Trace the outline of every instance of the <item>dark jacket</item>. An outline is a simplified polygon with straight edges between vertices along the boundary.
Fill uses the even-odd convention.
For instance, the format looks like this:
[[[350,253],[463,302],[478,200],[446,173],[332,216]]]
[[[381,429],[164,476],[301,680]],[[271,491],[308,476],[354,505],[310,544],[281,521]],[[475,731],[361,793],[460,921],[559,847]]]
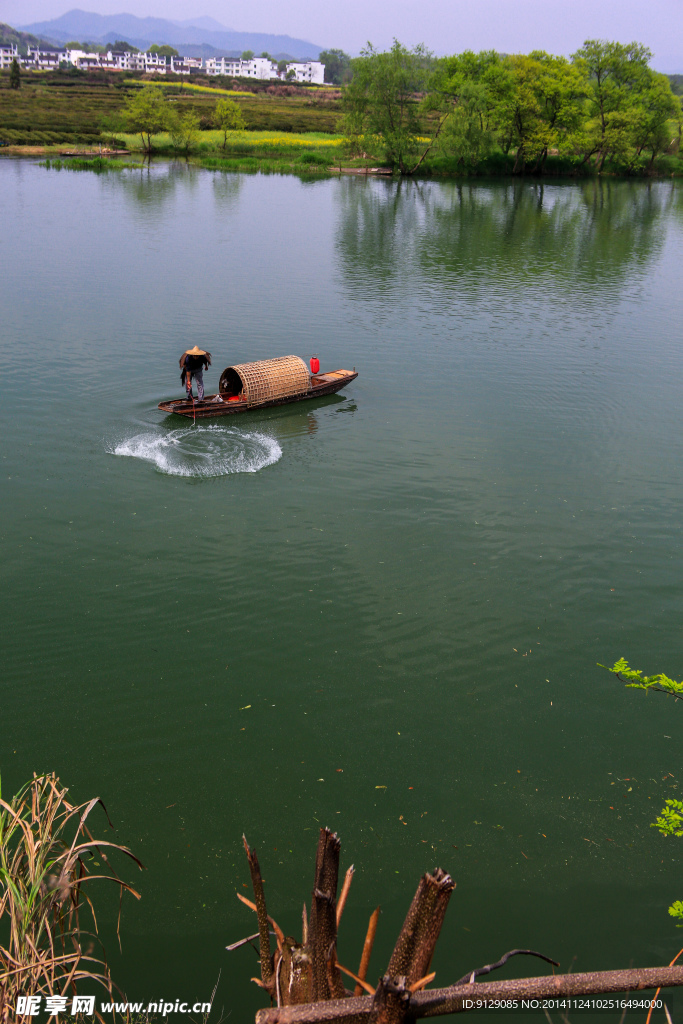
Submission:
[[[211,364],[211,356],[208,352],[204,355],[192,355],[186,354],[180,359],[181,373],[181,382],[185,382],[186,374],[189,373],[191,378],[199,370],[207,369]]]

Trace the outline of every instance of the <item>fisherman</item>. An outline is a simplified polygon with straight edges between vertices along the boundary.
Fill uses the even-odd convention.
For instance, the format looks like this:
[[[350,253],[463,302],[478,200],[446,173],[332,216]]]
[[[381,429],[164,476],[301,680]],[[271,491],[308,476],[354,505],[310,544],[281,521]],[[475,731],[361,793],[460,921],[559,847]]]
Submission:
[[[179,362],[181,370],[181,382],[185,385],[188,401],[192,400],[192,381],[196,378],[197,386],[197,396],[199,403],[204,400],[203,370],[211,365],[211,354],[195,345],[192,349],[185,351],[181,356]]]

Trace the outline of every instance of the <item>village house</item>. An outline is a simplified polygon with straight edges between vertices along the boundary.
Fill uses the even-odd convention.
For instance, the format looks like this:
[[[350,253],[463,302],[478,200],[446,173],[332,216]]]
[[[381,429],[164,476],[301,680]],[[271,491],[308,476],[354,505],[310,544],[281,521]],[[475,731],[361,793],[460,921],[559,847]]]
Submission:
[[[26,57],[20,57],[16,45],[0,47],[0,69],[9,68],[15,57],[28,70],[54,70],[64,63],[82,70],[95,70],[132,71],[161,74],[169,73],[182,75],[201,74],[249,78],[259,80],[283,79],[312,84],[324,84],[324,66],[320,61],[292,62],[287,64],[285,70],[280,72],[277,64],[268,57],[253,57],[247,60],[230,57],[207,58],[177,57],[168,58],[157,53],[141,53],[125,51],[90,52],[73,48],[61,50],[30,48]]]
[[[18,49],[16,44],[6,45],[0,46],[0,69],[9,69],[15,59],[20,60],[19,56]]]

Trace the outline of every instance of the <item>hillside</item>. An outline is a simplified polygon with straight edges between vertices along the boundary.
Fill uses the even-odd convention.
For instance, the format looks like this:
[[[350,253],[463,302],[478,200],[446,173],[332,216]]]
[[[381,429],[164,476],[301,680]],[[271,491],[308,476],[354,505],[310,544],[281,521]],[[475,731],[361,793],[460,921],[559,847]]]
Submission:
[[[55,40],[51,40],[43,36],[39,36],[26,32],[20,31],[7,24],[0,22],[0,45],[6,45],[17,44],[19,51],[22,55],[26,54],[29,46],[34,47],[39,46],[43,48],[49,48],[57,45]]]
[[[190,22],[179,22],[158,18],[140,18],[131,14],[101,15],[74,9],[56,19],[22,26],[23,31],[65,42],[73,39],[103,44],[119,39],[125,39],[141,49],[147,49],[154,43],[171,45],[188,55],[192,55],[188,47],[210,46],[217,52],[228,55],[249,50],[259,53],[266,51],[272,54],[289,54],[301,59],[316,59],[322,47],[309,41],[282,35],[233,31],[210,19],[201,18]]]

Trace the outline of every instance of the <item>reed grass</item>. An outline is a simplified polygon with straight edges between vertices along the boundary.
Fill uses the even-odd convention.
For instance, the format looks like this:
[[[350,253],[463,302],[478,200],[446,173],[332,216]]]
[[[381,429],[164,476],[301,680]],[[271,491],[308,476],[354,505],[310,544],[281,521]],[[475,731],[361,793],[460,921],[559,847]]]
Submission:
[[[73,157],[68,159],[50,158],[40,162],[39,166],[54,170],[91,171],[98,173],[140,168],[142,163],[118,161],[107,158],[97,156],[92,158]]]
[[[115,872],[106,852],[119,851],[142,869],[143,865],[131,851],[119,844],[94,839],[87,822],[96,805],[101,807],[110,823],[105,806],[98,797],[76,806],[67,800],[67,790],[54,773],[33,777],[9,802],[3,799],[0,787],[0,935],[5,945],[0,942],[0,1023],[15,1022],[14,1009],[18,996],[75,994],[80,981],[100,983],[113,997],[113,985],[98,932],[97,919],[88,884],[96,880],[112,881],[120,896],[116,931],[119,935],[122,896],[126,891],[139,900],[139,894]],[[90,873],[94,866],[102,871]]]

